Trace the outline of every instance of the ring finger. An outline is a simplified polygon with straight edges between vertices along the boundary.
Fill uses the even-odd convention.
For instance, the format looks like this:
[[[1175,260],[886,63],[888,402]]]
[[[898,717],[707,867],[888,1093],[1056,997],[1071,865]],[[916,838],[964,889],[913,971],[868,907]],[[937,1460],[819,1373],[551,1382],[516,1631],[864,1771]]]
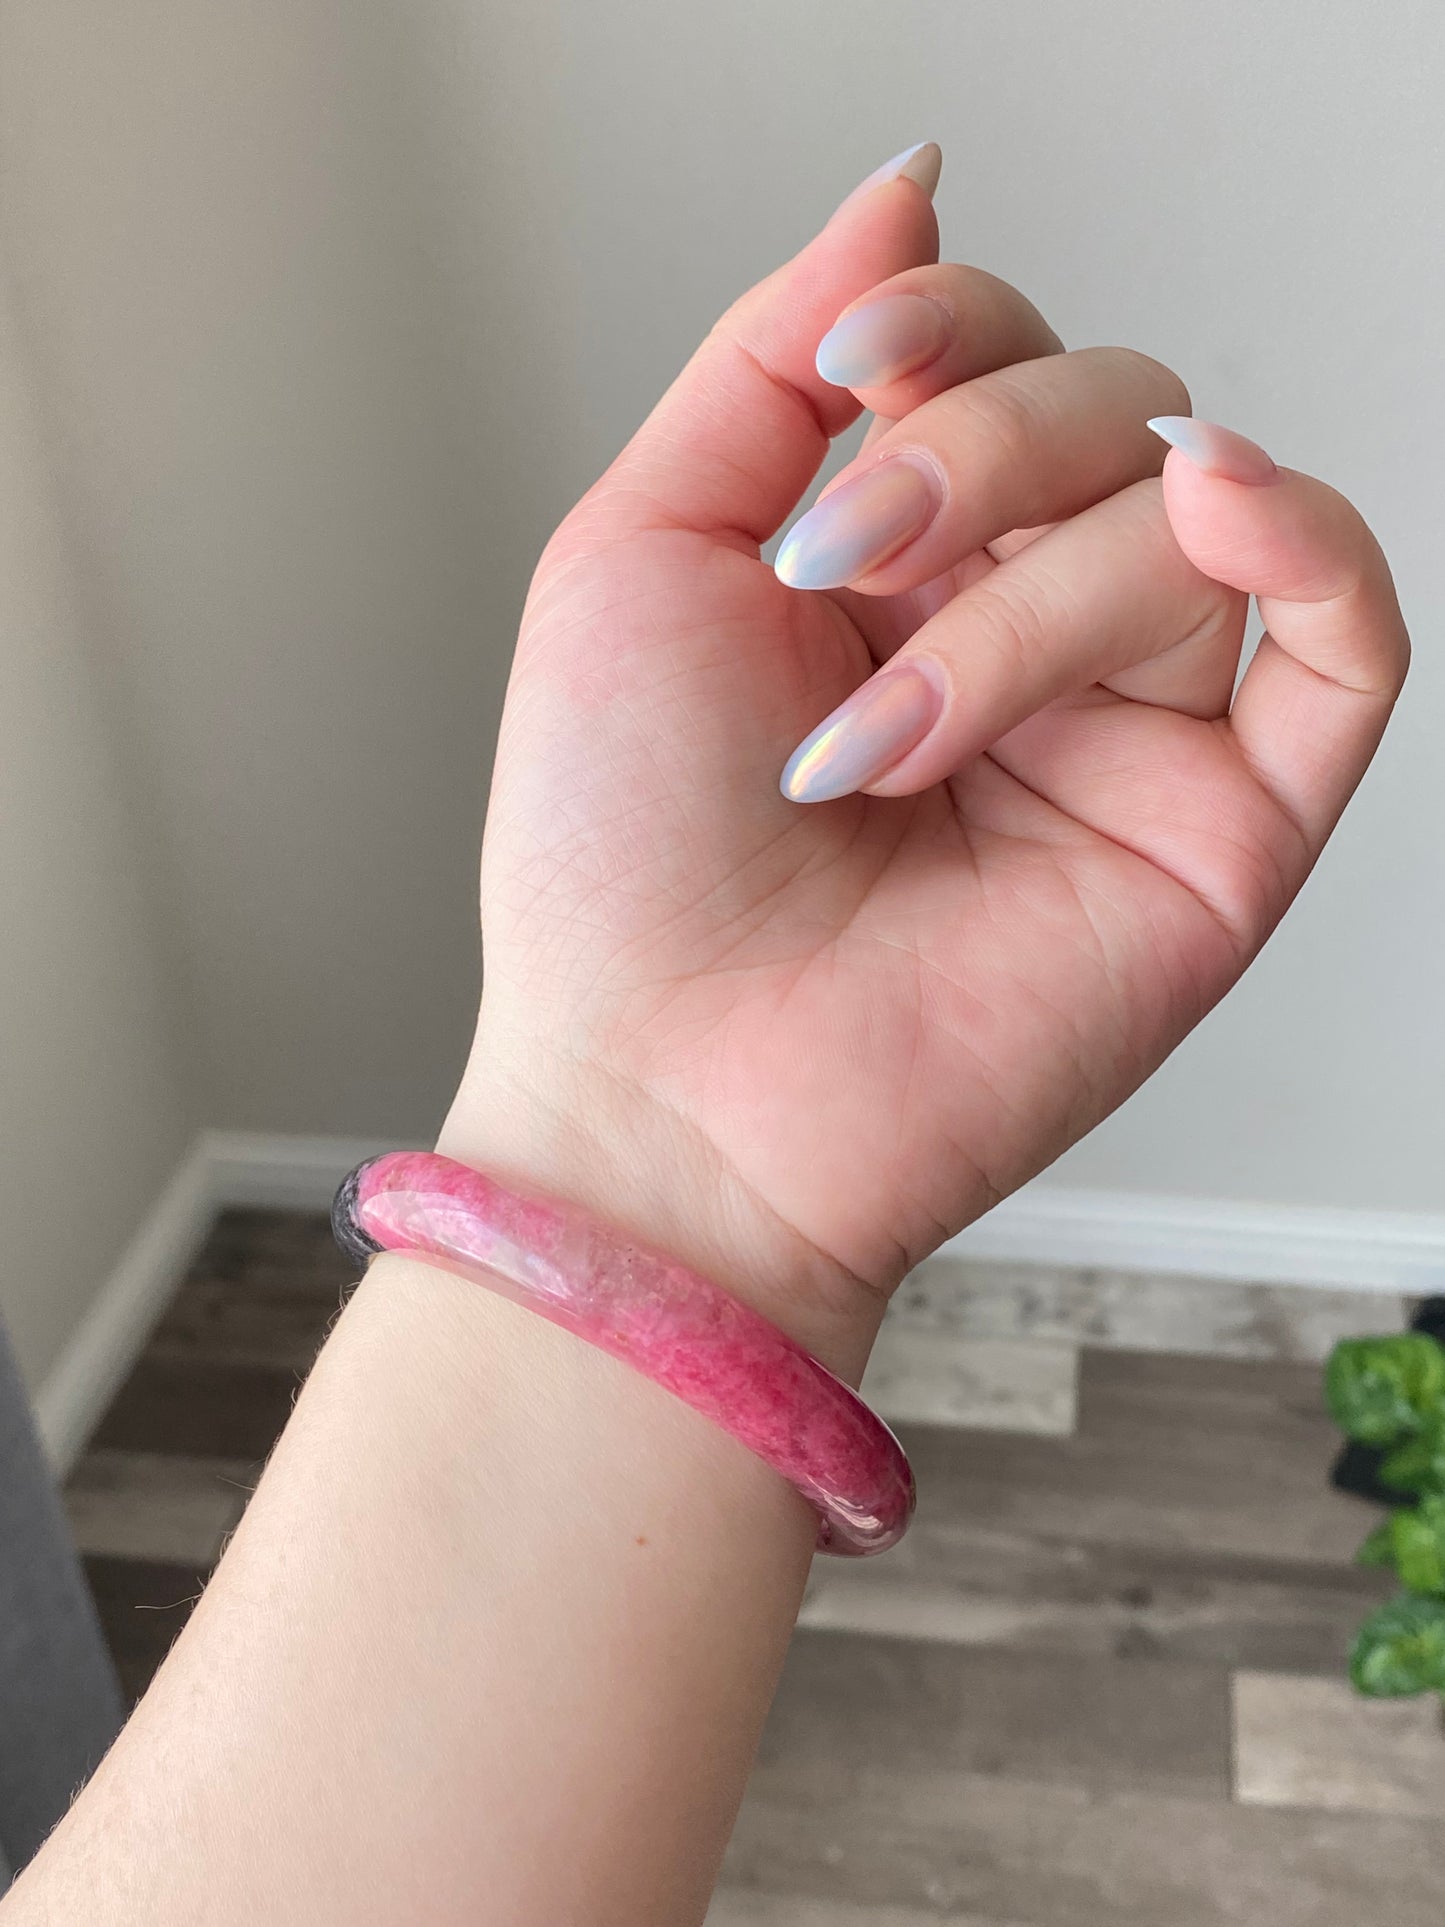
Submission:
[[[908,795],[941,782],[1046,705],[1099,683],[1118,695],[1211,718],[1227,712],[1249,598],[1201,573],[1182,553],[1165,515],[1161,484],[1149,478],[1114,494],[1031,543],[957,596],[797,748],[784,773],[783,790],[793,800],[814,803],[863,789],[874,795]]]
[[[991,371],[938,394],[892,424],[785,536],[774,565],[780,580],[797,589],[851,588],[869,595],[893,595],[920,587],[1008,532],[1062,520],[1161,470],[1164,450],[1145,423],[1153,415],[1189,413],[1185,386],[1172,371],[1145,355],[1119,348],[1096,348],[1046,356]]]

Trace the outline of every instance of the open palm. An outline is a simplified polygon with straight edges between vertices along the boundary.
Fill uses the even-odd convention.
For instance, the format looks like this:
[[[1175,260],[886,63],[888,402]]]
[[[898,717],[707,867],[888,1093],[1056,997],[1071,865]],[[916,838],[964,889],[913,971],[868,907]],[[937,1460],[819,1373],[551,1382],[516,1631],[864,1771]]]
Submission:
[[[463,1151],[485,1150],[486,1117],[507,1116],[509,1153],[704,1263],[827,1299],[839,1280],[886,1289],[935,1245],[1059,1154],[1132,1092],[1236,978],[1290,901],[1375,745],[1404,667],[1404,638],[1380,552],[1342,497],[1300,476],[1249,489],[1173,456],[1164,483],[1143,420],[1183,394],[1166,369],[1120,350],[1053,356],[1028,305],[984,278],[930,267],[937,241],[927,195],[905,178],[854,198],[801,256],[737,304],[629,447],[548,544],[528,602],[499,748],[482,874],[487,979],[476,1051],[449,1133]],[[789,589],[758,555],[859,403],[815,374],[812,351],[840,311],[885,280],[913,286],[931,274],[976,291],[968,360],[868,396],[884,417],[860,469],[901,435],[944,437],[943,462],[973,463],[952,530],[834,594]],[[944,693],[943,715],[927,739],[866,793],[800,806],[777,787],[789,750],[902,646],[901,662],[927,655]],[[1007,371],[1047,355],[1049,433],[1080,448],[1046,466],[1028,433],[1029,387]],[[1274,630],[1230,703],[1250,588]],[[998,434],[1000,395],[1016,436]]]

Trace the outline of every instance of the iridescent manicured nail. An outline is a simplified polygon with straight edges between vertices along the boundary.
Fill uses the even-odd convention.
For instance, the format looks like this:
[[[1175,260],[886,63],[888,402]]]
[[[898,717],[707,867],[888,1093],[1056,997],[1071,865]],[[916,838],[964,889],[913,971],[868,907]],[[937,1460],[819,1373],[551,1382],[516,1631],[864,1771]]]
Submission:
[[[840,204],[838,212],[875,187],[899,178],[910,178],[931,198],[935,191],[941,174],[942,154],[938,144],[924,141],[906,149],[886,162],[867,177]]]
[[[937,719],[942,707],[942,688],[918,667],[890,664],[872,677],[829,716],[796,749],[783,771],[780,787],[788,799],[806,804],[848,795],[882,776],[922,740]]]
[[[894,456],[833,489],[796,523],[781,543],[773,566],[780,580],[793,588],[814,590],[841,586],[867,574],[920,533],[936,514],[940,498],[935,478],[918,463]]]
[[[1206,473],[1241,483],[1259,485],[1275,480],[1280,471],[1263,449],[1235,431],[1188,416],[1167,416],[1149,419],[1147,426]]]
[[[816,355],[816,371],[828,382],[851,389],[888,383],[936,359],[951,338],[948,318],[937,304],[921,295],[899,294],[870,301],[837,321],[820,342]]]

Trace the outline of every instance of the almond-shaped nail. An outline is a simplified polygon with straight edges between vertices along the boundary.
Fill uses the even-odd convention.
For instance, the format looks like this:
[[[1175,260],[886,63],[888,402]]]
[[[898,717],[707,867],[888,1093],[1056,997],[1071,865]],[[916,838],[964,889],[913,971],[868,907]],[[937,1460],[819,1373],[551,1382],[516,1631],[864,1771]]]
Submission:
[[[942,150],[935,142],[921,142],[902,151],[873,171],[846,197],[835,212],[839,212],[876,187],[901,178],[911,179],[931,198],[936,190],[942,167]]]
[[[920,667],[890,664],[875,674],[829,716],[797,747],[783,771],[780,786],[784,795],[795,802],[814,803],[847,795],[880,778],[920,742],[936,722],[942,707],[942,689]]]
[[[1240,483],[1258,485],[1273,481],[1280,474],[1274,462],[1261,447],[1236,432],[1222,426],[1186,416],[1166,416],[1149,419],[1147,426],[1206,473]]]
[[[900,456],[884,460],[853,479],[839,484],[793,525],[780,546],[773,566],[780,580],[792,588],[815,590],[842,586],[870,572],[924,530],[937,511],[940,495],[935,477],[921,465]]]
[[[871,387],[889,383],[935,360],[947,345],[951,332],[947,316],[935,302],[915,294],[884,296],[860,306],[837,321],[820,342],[815,358],[818,375],[832,384],[849,388]]]

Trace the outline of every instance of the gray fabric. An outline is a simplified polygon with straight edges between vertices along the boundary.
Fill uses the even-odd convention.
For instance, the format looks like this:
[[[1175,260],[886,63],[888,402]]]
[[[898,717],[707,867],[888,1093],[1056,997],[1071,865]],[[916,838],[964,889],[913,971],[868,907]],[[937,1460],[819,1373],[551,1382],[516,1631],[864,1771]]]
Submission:
[[[62,1814],[119,1729],[122,1713],[120,1694],[56,1488],[50,1474],[12,1354],[0,1328],[0,1889],[5,1883],[4,1865],[18,1873]]]

